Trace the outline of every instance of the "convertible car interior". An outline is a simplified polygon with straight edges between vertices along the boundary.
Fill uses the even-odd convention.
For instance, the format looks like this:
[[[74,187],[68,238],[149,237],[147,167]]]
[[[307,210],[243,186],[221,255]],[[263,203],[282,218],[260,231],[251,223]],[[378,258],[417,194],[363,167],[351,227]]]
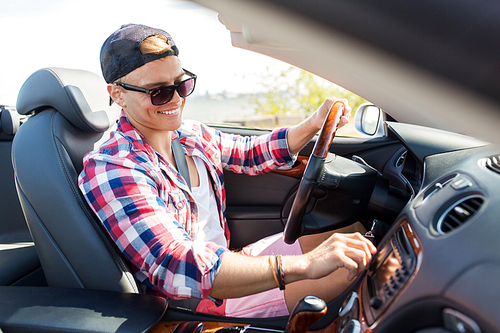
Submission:
[[[500,156],[498,133],[492,135],[489,129],[498,127],[496,113],[488,119],[487,106],[498,112],[498,87],[484,90],[488,102],[481,105],[485,135],[463,135],[447,127],[466,125],[467,117],[439,128],[420,106],[424,101],[408,96],[409,108],[400,100],[388,105],[397,106],[393,112],[381,107],[391,93],[381,91],[378,86],[401,88],[389,77],[370,91],[367,83],[372,73],[367,71],[366,78],[345,79],[351,75],[326,64],[327,43],[315,52],[294,53],[292,39],[279,38],[282,44],[272,43],[296,24],[298,1],[271,1],[276,7],[295,13],[288,18],[276,15],[273,22],[257,19],[275,13],[259,1],[203,1],[199,2],[220,12],[220,20],[231,32],[233,45],[280,58],[333,78],[337,75],[346,85],[359,83],[360,89],[376,104],[364,103],[356,110],[354,123],[361,137],[336,137],[331,120],[337,115],[333,110],[320,133],[301,151],[293,168],[254,177],[226,172],[227,218],[231,233],[231,247],[237,249],[265,236],[284,231],[285,241],[292,242],[302,235],[340,229],[360,221],[378,250],[368,270],[359,276],[343,294],[328,303],[311,295],[300,301],[289,317],[265,318],[234,318],[203,314],[192,310],[187,304],[141,293],[124,259],[88,206],[77,186],[83,156],[106,139],[115,126],[119,111],[116,105],[110,106],[105,83],[101,76],[84,70],[52,67],[40,69],[27,78],[19,92],[16,108],[1,107],[0,116],[0,332],[70,332],[281,333],[302,333],[316,331],[327,333],[409,332],[424,333],[500,332],[500,226],[497,219],[500,205]],[[337,27],[306,25],[299,35],[311,29],[319,34],[333,30],[331,37],[341,44],[345,37],[336,35]],[[266,130],[220,126],[220,130],[243,135],[259,135]],[[451,84],[443,98],[461,96],[463,89]],[[397,121],[398,109],[411,120],[421,116],[422,123]],[[265,24],[275,24],[277,28],[264,35]],[[472,97],[480,90],[479,82],[470,82],[474,85]],[[420,77],[403,82],[425,82],[426,78]],[[345,51],[354,58],[355,53],[345,44]],[[456,109],[456,117],[463,118],[462,110]],[[314,46],[314,41],[304,39],[304,43]],[[346,11],[352,8],[340,1]],[[303,14],[310,17],[312,13],[307,9]]]

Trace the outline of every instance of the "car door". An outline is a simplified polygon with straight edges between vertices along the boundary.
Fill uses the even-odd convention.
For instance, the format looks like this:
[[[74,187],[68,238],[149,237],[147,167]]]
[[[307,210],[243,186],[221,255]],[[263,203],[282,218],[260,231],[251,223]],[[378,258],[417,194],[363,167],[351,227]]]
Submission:
[[[286,172],[274,171],[268,174],[253,176],[238,174],[228,171],[224,173],[226,185],[227,203],[227,209],[226,216],[231,233],[231,248],[236,249],[240,248],[263,237],[283,231],[293,199],[309,156],[315,143],[315,138],[299,153],[297,161],[292,169]],[[338,137],[333,140],[330,152],[350,159],[354,156],[380,171],[386,169],[389,161],[393,160],[401,153],[402,147],[398,140],[388,137],[381,137],[372,139]],[[223,127],[218,129],[228,132],[244,135],[257,135],[262,134],[262,130],[253,130]]]

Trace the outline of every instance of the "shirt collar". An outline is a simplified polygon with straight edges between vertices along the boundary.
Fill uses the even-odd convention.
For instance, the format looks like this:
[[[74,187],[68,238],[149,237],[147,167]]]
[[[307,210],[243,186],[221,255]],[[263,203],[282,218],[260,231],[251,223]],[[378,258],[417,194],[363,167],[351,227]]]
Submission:
[[[143,136],[129,121],[125,113],[122,108],[118,121],[117,130],[135,141],[138,141],[144,144],[146,142],[144,137]]]

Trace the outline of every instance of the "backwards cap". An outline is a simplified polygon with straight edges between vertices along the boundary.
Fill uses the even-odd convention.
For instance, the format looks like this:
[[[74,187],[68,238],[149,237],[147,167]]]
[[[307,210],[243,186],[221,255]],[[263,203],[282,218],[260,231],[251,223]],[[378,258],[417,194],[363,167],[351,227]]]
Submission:
[[[111,83],[149,62],[164,57],[173,55],[177,56],[179,52],[170,34],[162,30],[149,27],[144,25],[134,24],[128,24],[122,26],[107,38],[101,49],[100,57],[101,67],[104,78],[107,83]],[[147,38],[154,35],[162,35],[166,37],[168,44],[172,49],[160,54],[142,54],[138,46]]]

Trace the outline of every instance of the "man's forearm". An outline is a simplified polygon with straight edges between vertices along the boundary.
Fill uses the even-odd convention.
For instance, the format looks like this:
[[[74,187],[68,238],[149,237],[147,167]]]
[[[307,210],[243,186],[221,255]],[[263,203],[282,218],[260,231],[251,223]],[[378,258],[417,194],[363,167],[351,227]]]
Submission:
[[[317,113],[315,113],[309,117],[305,120],[297,125],[293,126],[289,128],[287,134],[287,138],[289,149],[292,155],[296,154],[308,143],[321,128],[322,124],[317,118]]]
[[[269,262],[269,256],[251,257],[227,251],[224,253],[220,269],[214,281],[210,295],[211,297],[219,299],[241,297],[269,290],[278,287],[273,275],[273,269]],[[289,283],[306,278],[303,273],[306,265],[301,258],[301,256],[283,256],[283,265],[285,272],[285,282]]]
[[[306,279],[318,279],[324,277],[342,267],[349,271],[348,279],[351,280],[367,268],[372,256],[378,251],[373,244],[359,233],[349,234],[341,234],[335,233],[317,247],[307,253],[297,256],[282,256],[282,263],[285,284]],[[269,263],[269,256],[250,257],[228,251],[223,254],[221,266],[214,280],[210,296],[220,299],[240,297],[272,289],[277,287],[273,274],[273,268]]]

